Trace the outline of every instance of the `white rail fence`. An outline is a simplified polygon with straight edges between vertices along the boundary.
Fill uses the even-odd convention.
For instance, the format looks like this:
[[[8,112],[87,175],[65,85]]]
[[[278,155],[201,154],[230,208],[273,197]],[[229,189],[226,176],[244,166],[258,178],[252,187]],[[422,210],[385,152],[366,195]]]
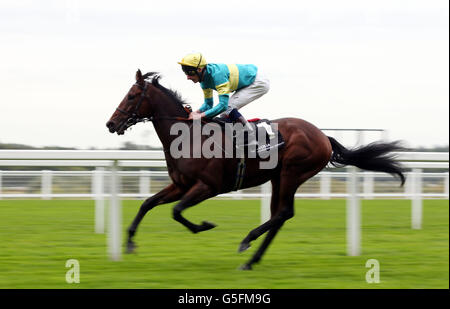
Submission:
[[[163,151],[69,151],[47,150],[0,150],[0,198],[89,198],[95,200],[95,232],[102,233],[105,229],[105,199],[109,199],[109,213],[108,244],[110,255],[113,260],[120,260],[121,226],[120,198],[135,198],[144,199],[154,194],[171,182],[166,171],[154,171],[147,168],[166,168]],[[449,199],[448,153],[397,153],[398,157],[410,171],[406,173],[407,181],[404,188],[400,188],[397,181],[390,176],[382,173],[362,172],[353,167],[349,167],[346,172],[337,172],[332,169],[326,169],[305,183],[295,195],[299,198],[347,198],[347,255],[360,255],[360,199],[387,198],[397,198],[410,199],[412,203],[412,228],[420,229],[422,220],[422,198],[434,198]],[[270,217],[270,201],[271,187],[269,182],[259,187],[221,195],[217,198],[261,198],[261,220],[265,223]],[[88,166],[96,169],[86,171],[56,171],[46,170],[30,171],[25,168],[36,167],[72,166]],[[20,167],[24,170],[2,170],[2,166]],[[131,167],[142,169],[134,171],[119,170]]]
[[[95,200],[109,196],[109,188],[107,184],[110,178],[110,171],[102,167],[87,171],[23,170],[4,170],[0,168],[0,198],[39,198],[43,199],[64,198],[86,198]],[[383,198],[397,198],[410,199],[414,194],[418,194],[422,198],[448,198],[448,172],[426,172],[415,169],[405,174],[407,180],[404,187],[399,187],[399,181],[386,174],[357,171],[359,196],[364,199]],[[142,199],[147,198],[158,192],[171,182],[167,171],[141,170],[135,171],[119,171],[118,176],[121,181],[121,187],[118,195],[122,198],[133,198]],[[326,170],[316,175],[300,188],[295,197],[302,198],[319,198],[323,199],[338,198],[347,198],[350,194],[346,185],[351,176],[349,172],[335,172]],[[262,198],[270,196],[271,192],[262,186],[238,191],[220,195],[217,198]]]

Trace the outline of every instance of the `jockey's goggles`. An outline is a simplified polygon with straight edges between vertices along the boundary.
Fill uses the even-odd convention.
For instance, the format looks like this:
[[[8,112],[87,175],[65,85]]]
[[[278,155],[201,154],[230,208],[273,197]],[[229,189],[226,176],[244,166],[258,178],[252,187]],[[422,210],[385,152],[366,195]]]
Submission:
[[[182,69],[185,74],[189,76],[193,76],[197,74],[197,69],[194,67],[190,66],[182,65]]]

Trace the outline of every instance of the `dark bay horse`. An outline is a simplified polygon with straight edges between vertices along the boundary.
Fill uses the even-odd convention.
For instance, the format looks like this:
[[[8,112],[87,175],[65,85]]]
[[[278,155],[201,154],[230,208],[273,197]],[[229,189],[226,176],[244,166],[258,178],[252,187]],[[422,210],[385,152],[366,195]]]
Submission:
[[[144,201],[128,230],[127,252],[133,252],[136,246],[133,239],[139,224],[147,212],[156,206],[177,201],[179,202],[173,207],[173,218],[195,233],[212,229],[215,225],[207,221],[197,224],[191,222],[181,215],[184,210],[214,196],[232,191],[236,180],[236,172],[240,158],[174,158],[169,151],[171,144],[177,136],[169,134],[171,126],[180,121],[192,124],[192,121],[187,121],[188,113],[182,104],[185,104],[176,92],[166,88],[159,83],[159,74],[151,72],[144,75],[138,70],[136,74],[136,82],[130,89],[109,120],[106,125],[111,133],[124,134],[126,129],[142,120],[151,120],[164,149],[168,172],[172,183],[161,191]],[[405,179],[402,167],[393,157],[391,152],[402,149],[398,142],[386,143],[377,142],[351,150],[347,149],[334,139],[325,135],[311,123],[298,118],[281,118],[271,122],[278,124],[278,129],[284,138],[285,144],[278,152],[278,160],[276,166],[270,169],[260,169],[257,158],[246,159],[246,168],[241,189],[260,185],[270,180],[272,184],[271,208],[271,219],[251,231],[242,241],[239,247],[239,253],[249,248],[251,242],[266,232],[267,236],[251,259],[240,268],[245,270],[252,269],[253,264],[259,262],[267,248],[286,220],[294,217],[294,196],[299,186],[325,168],[328,163],[337,166],[353,165],[361,169],[388,173],[399,177],[403,186]]]

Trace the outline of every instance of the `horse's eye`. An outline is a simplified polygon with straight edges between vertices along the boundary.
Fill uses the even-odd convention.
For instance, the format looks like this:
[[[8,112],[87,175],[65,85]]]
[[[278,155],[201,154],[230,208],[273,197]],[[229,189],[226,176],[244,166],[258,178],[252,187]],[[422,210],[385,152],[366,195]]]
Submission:
[[[128,100],[132,100],[136,97],[134,95],[130,94],[128,96]]]

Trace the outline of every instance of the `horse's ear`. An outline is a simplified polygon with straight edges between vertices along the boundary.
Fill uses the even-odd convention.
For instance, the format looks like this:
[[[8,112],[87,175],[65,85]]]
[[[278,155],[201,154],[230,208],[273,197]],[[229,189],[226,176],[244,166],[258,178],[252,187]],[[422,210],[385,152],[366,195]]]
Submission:
[[[141,71],[140,70],[139,68],[136,73],[136,82],[138,83],[142,83],[143,80]]]

